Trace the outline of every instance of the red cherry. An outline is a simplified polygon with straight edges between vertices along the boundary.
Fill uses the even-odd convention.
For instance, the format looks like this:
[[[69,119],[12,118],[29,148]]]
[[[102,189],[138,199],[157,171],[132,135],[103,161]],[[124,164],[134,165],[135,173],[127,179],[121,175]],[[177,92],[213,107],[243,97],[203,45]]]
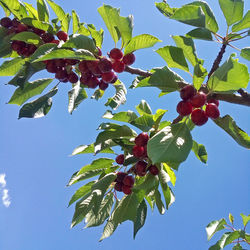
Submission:
[[[158,175],[159,173],[159,169],[156,167],[158,166],[152,165],[149,167],[149,172],[153,175]]]
[[[218,108],[219,104],[219,101],[216,99],[210,99],[206,101],[208,102],[206,103],[214,103]]]
[[[100,48],[98,47],[97,46],[98,54],[97,52],[98,56],[102,56],[102,52]]]
[[[75,64],[79,63],[79,60],[73,59],[66,59],[65,62],[66,60],[66,64],[71,65],[77,65]]]
[[[127,176],[127,173],[123,172],[119,172],[118,171],[117,176],[115,181],[122,183],[124,178]]]
[[[104,82],[102,79],[99,84],[99,88],[104,91],[105,90],[108,88],[109,84]]]
[[[20,24],[19,20],[15,18],[13,18],[12,23],[13,27],[16,27],[17,29],[18,24]]]
[[[206,109],[205,112],[208,117],[213,119],[217,119],[220,115],[219,109],[218,109],[217,105],[213,103],[210,103],[206,105]]]
[[[122,191],[123,183],[119,182],[117,182],[114,187],[115,190],[121,192]]]
[[[107,83],[111,82],[114,78],[114,72],[110,71],[111,72],[102,73],[102,80]]]
[[[131,194],[132,192],[131,187],[124,185],[123,184],[122,189],[123,193],[127,195]]]
[[[34,33],[40,36],[45,33],[45,31],[34,27],[31,28]]]
[[[100,75],[101,73],[101,72],[98,66],[99,62],[99,60],[95,60],[97,61],[87,61],[86,64],[88,68],[92,73],[92,74],[96,75]]]
[[[77,74],[73,72],[69,73],[68,77],[68,81],[71,83],[73,83],[73,84],[78,82],[78,78],[79,79]]]
[[[42,40],[46,43],[49,43],[53,41],[54,40],[54,36],[52,34],[48,33],[43,33],[41,36]]]
[[[118,73],[121,73],[125,70],[125,66],[124,62],[120,61],[114,61],[112,65],[113,70]]]
[[[132,65],[135,61],[135,55],[132,53],[125,55],[122,60],[125,65]]]
[[[64,67],[65,65],[65,60],[63,59],[57,59],[55,60],[54,60],[57,67]]]
[[[143,146],[147,145],[147,143],[149,139],[149,138],[148,134],[147,134],[143,132],[144,133],[140,133],[135,139],[135,144],[138,146]]]
[[[98,66],[101,72],[103,73],[110,72],[112,69],[112,64],[110,60],[105,57],[104,57],[102,58],[101,58],[98,64]]]
[[[89,71],[88,67],[87,66],[86,61],[81,61],[78,66],[79,69],[81,73],[84,73]]]
[[[138,176],[145,176],[146,174],[147,163],[143,161],[138,161],[135,166],[135,171]]]
[[[65,80],[68,76],[67,72],[64,68],[64,70],[60,69],[62,70],[57,71],[55,75],[55,79],[56,78],[61,81]]]
[[[18,51],[20,49],[24,48],[26,46],[25,42],[21,41],[18,41],[14,40],[11,45],[11,47],[14,51]]]
[[[195,88],[191,85],[187,85],[181,89],[180,92],[180,96],[184,101],[189,99],[193,97],[197,92]]]
[[[176,109],[178,113],[182,116],[186,116],[191,114],[192,110],[192,104],[191,106],[190,102],[184,101],[180,101],[178,104]]]
[[[109,54],[110,58],[115,59],[113,60],[118,60],[122,59],[123,55],[123,53],[120,49],[116,48],[113,48],[110,52]]]
[[[128,175],[124,177],[123,182],[124,185],[131,187],[134,185],[134,178],[131,176]]]
[[[29,44],[27,45],[29,53],[32,54],[37,50],[37,47],[36,46],[32,44]]]
[[[12,25],[12,21],[9,17],[5,17],[1,19],[0,22],[1,26],[6,27],[4,28],[8,28],[12,26],[13,24]]]
[[[65,43],[68,39],[68,34],[67,33],[63,31],[58,31],[60,32],[56,32],[58,33],[56,34],[59,40],[63,40]]]
[[[93,76],[92,76],[87,83],[87,86],[90,88],[94,89],[98,86],[100,82],[97,77]]]
[[[202,92],[198,92],[197,94],[193,96],[190,100],[190,102],[194,108],[195,107],[198,108],[203,106],[206,102],[206,94]]]
[[[117,74],[114,73],[114,77],[112,81],[109,83],[114,84],[118,79],[118,78]]]
[[[27,25],[20,23],[19,23],[17,27],[17,31],[18,33],[21,32],[27,31],[28,29]]]
[[[57,68],[54,62],[55,61],[50,60],[52,61],[50,61],[46,64],[46,68],[48,72],[52,73],[56,73],[57,72]]]
[[[93,75],[89,72],[87,73],[85,73],[81,75],[80,80],[81,83],[87,85],[87,84],[91,78],[92,76]]]
[[[200,126],[204,124],[208,121],[208,118],[204,110],[200,109],[196,109],[192,111],[191,115],[191,119],[192,121],[195,125]]]
[[[54,40],[49,43],[55,43],[53,44],[59,45],[60,41],[58,40]]]
[[[143,146],[141,146],[135,145],[132,150],[133,155],[137,158],[139,158],[143,156],[144,156],[145,150]]]
[[[125,159],[124,154],[121,154],[117,156],[116,159],[115,159],[117,164],[121,164],[121,166],[124,162],[124,157]]]

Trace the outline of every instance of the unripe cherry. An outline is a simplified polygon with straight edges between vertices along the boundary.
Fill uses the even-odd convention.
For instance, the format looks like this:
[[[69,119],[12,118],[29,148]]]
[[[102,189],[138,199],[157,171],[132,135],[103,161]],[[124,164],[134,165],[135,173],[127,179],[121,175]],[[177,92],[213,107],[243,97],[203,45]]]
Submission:
[[[187,85],[181,89],[180,92],[180,97],[185,101],[193,97],[196,93],[197,92],[195,88],[191,85]]]
[[[176,109],[178,113],[182,116],[186,116],[191,114],[192,110],[192,104],[191,106],[190,102],[186,101],[180,101],[178,104]]]
[[[204,110],[200,109],[196,109],[192,111],[191,115],[191,119],[192,121],[195,125],[200,126],[204,124],[208,121],[208,118]]]
[[[216,104],[212,103],[208,103],[206,106],[205,112],[208,117],[214,119],[215,119],[219,118],[220,114],[219,110]]]

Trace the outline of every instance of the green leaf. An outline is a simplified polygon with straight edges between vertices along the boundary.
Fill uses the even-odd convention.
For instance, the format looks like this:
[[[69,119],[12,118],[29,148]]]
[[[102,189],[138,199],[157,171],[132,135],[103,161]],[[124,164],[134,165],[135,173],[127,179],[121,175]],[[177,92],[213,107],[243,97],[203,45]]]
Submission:
[[[6,16],[9,17],[11,14],[10,10],[2,3],[0,1],[0,6],[2,7],[4,11]]]
[[[2,27],[0,27],[0,42],[1,40],[0,47],[0,57],[4,57],[11,53],[12,51],[11,44],[11,40],[10,40],[12,36],[13,35],[8,35],[7,33],[7,29],[6,29]]]
[[[243,0],[219,0],[220,7],[226,19],[227,25],[230,26],[235,23],[241,20],[243,16],[244,2]]]
[[[246,148],[250,149],[250,137],[247,133],[237,126],[236,122],[233,119],[233,118],[228,115],[224,116],[224,117],[213,120],[216,124],[224,130],[240,145]]]
[[[150,114],[148,115],[152,114],[152,112],[151,108],[148,103],[144,100],[141,100],[140,104],[136,106],[136,109],[137,111],[141,116],[145,114]]]
[[[31,102],[26,104],[20,109],[19,113],[19,117],[18,119],[25,117],[28,118],[40,118],[44,116],[48,113],[51,108],[52,104],[52,98],[50,98],[56,94],[58,90],[57,88],[53,88],[52,90],[43,96]]]
[[[155,200],[157,208],[158,208],[159,213],[163,215],[165,212],[165,208],[163,202],[161,198],[161,193],[157,190],[159,189],[156,189],[154,195]]]
[[[234,218],[232,214],[230,212],[229,215],[229,220],[232,225],[234,222]]]
[[[240,215],[241,215],[243,222],[244,227],[246,227],[250,219],[250,215],[245,215],[241,213]]]
[[[41,40],[40,36],[39,36],[36,34],[32,32],[21,32],[17,34],[12,37],[11,40],[14,40],[23,41],[29,44],[32,44],[37,45],[41,44],[42,40]]]
[[[14,16],[15,16],[19,19],[20,19],[27,16],[27,12],[26,14],[25,9],[23,9],[21,3],[17,0],[1,0],[2,4],[4,4],[4,6],[10,10],[10,12],[14,14]]]
[[[167,17],[171,17],[175,12],[178,8],[172,8],[165,2],[161,2],[159,3],[155,3],[155,4],[157,8],[161,13]]]
[[[199,90],[207,75],[208,74],[206,69],[199,63],[197,64],[196,64],[194,68],[193,79],[193,84],[196,89]]]
[[[142,179],[142,183],[136,185],[133,189],[136,193],[141,192],[146,195],[148,194],[157,187],[158,183],[159,183],[158,178],[158,177],[151,174],[147,174],[145,178],[144,179],[143,181]]]
[[[133,23],[133,16],[124,17],[120,16],[120,9],[114,8],[112,6],[108,5],[104,5],[100,7],[99,6],[98,11],[105,23],[115,43],[116,44],[121,37],[122,39],[122,47],[126,46],[131,39],[132,35]]]
[[[121,105],[126,103],[126,98],[127,90],[124,84],[119,80],[117,80],[117,82],[112,86],[114,86],[116,90],[116,94],[112,97],[108,99],[108,100],[105,104],[105,106],[108,106],[115,110]]]
[[[72,9],[72,20],[73,30],[73,34],[77,33],[79,31],[80,25],[80,21],[79,17],[74,9],[73,11]]]
[[[174,172],[168,164],[164,163],[163,164],[163,170],[167,172],[167,173],[170,178],[170,180],[173,185],[174,186],[175,186],[176,180],[176,176]]]
[[[212,32],[205,28],[197,28],[195,29],[194,29],[187,33],[186,36],[194,39],[197,39],[209,41],[213,41]]]
[[[94,148],[94,144],[89,144],[91,145],[81,145],[74,149],[71,155],[71,156],[78,155],[78,154],[95,153]]]
[[[209,89],[215,92],[220,92],[235,91],[241,88],[246,88],[248,85],[249,79],[249,75],[247,66],[238,62],[238,59],[233,59],[234,54],[232,54],[225,63],[221,66],[213,73],[208,82],[208,85]]]
[[[102,118],[107,119],[115,120],[117,121],[131,123],[131,121],[134,121],[137,117],[138,119],[138,117],[135,112],[128,110],[130,111],[126,111],[113,114],[112,111],[108,110],[109,111],[106,111],[104,115],[103,114]]]
[[[68,16],[61,7],[52,1],[51,0],[47,0],[50,6],[53,10],[61,23],[62,27],[62,30],[66,32],[67,33],[68,33],[69,25],[69,20]]]
[[[20,20],[20,21],[25,24],[42,30],[47,31],[50,33],[53,33],[53,27],[48,23],[37,20],[33,18],[27,17]]]
[[[197,56],[195,46],[193,41],[192,38],[190,38],[182,36],[172,36],[172,37],[175,42],[177,46],[178,47],[183,49],[183,52],[187,60],[194,66],[199,63],[199,60]]]
[[[31,5],[33,4],[24,3],[25,5],[26,11],[27,9],[28,14],[31,18],[38,19],[39,17],[38,18],[38,13],[36,9]]]
[[[225,227],[223,226],[227,224],[225,220],[226,219],[219,219],[221,220],[217,220],[213,221],[207,225],[206,230],[207,235],[207,239],[210,240],[216,232],[217,232],[225,228]]]
[[[175,11],[174,13],[170,18],[181,22],[187,24],[198,27],[205,27],[205,16],[202,10],[199,6],[191,5],[185,5]]]
[[[180,163],[186,160],[192,147],[192,137],[188,128],[185,123],[178,123],[180,124],[175,124],[168,126],[164,128],[153,136],[148,142],[147,147],[148,156],[152,160],[153,164],[156,163],[167,162]]]
[[[124,55],[128,54],[140,49],[153,47],[157,42],[161,42],[162,41],[152,35],[146,34],[143,34],[133,37],[125,48]]]
[[[95,90],[95,91],[91,97],[91,99],[94,99],[98,101],[98,100],[102,98],[105,92],[103,90],[99,89]]]
[[[33,96],[41,94],[46,87],[54,80],[50,78],[47,79],[41,79],[31,82],[26,82],[23,87],[23,88],[20,87],[16,89],[16,90],[9,101],[8,104],[16,104],[20,106]]]
[[[102,202],[98,213],[97,215],[94,214],[92,210],[86,215],[86,219],[85,220],[87,224],[85,227],[86,228],[91,227],[98,226],[104,223],[107,218],[108,218],[111,211],[114,200],[113,198],[114,194],[112,193],[108,193]]]
[[[153,115],[145,114],[137,118],[133,121],[130,123],[134,126],[135,126],[141,130],[145,132],[148,132],[155,124],[153,117]]]
[[[48,54],[52,51],[57,48],[57,45],[55,44],[49,43],[47,44],[46,44],[39,46],[37,50],[34,53],[29,59],[31,62],[36,60],[37,59],[38,59]]]
[[[237,23],[232,26],[232,31],[235,32],[245,29],[250,28],[250,11],[249,9],[245,15],[242,20],[241,20]]]
[[[63,44],[62,48],[67,48],[82,49],[87,50],[93,53],[96,51],[96,47],[94,41],[90,38],[86,36],[79,34],[73,34],[72,37],[70,37],[68,41],[67,41]]]
[[[3,63],[0,67],[0,76],[12,76],[19,72],[19,71],[22,67],[24,64],[26,60],[20,57],[18,57],[13,59],[5,61]]]
[[[96,182],[94,181],[92,181],[88,183],[78,189],[71,198],[69,203],[68,206],[68,207],[76,201],[81,198],[88,194],[91,190],[92,185]]]
[[[205,146],[201,144],[199,144],[195,141],[193,139],[193,143],[192,150],[195,154],[196,156],[201,162],[206,163],[207,161],[207,152]]]
[[[86,92],[84,88],[81,88],[80,83],[79,81],[68,93],[69,100],[68,107],[68,111],[71,115],[72,114],[74,110],[78,107],[81,102],[88,97]]]
[[[84,49],[80,49],[75,51],[73,51],[69,49],[54,49],[49,53],[43,56],[42,56],[35,60],[33,61],[35,62],[49,60],[65,58],[83,60],[95,60],[95,58],[93,54],[89,51]]]
[[[134,221],[134,239],[135,239],[137,232],[144,226],[147,214],[147,206],[145,201],[143,198],[143,200],[140,204],[137,210],[136,217]]]
[[[100,31],[96,30],[97,29],[93,26],[95,25],[90,25],[88,24],[87,26],[92,38],[94,39],[96,46],[100,48],[102,47],[103,39],[104,32],[103,29],[98,30]]]
[[[250,47],[245,47],[247,48],[243,48],[241,51],[240,56],[249,61],[250,61]]]
[[[156,51],[167,63],[170,68],[178,68],[183,70],[189,72],[188,64],[187,63],[182,49],[177,47],[171,46],[166,46],[157,50]]]
[[[243,250],[242,245],[241,247],[240,243],[238,243],[231,249],[234,250]]]
[[[37,0],[37,8],[39,20],[42,21],[49,22],[49,12],[48,7],[45,1],[46,0]]]
[[[108,220],[107,223],[104,228],[102,236],[99,241],[101,241],[106,238],[107,238],[113,234],[116,229],[118,225],[119,224],[114,223],[114,221],[110,220]]]
[[[91,153],[89,154],[106,153],[111,153],[113,154],[114,152],[110,147],[118,145],[111,140],[107,140],[102,143],[98,144],[82,145],[75,148],[71,155],[72,156],[80,154],[84,154]]]

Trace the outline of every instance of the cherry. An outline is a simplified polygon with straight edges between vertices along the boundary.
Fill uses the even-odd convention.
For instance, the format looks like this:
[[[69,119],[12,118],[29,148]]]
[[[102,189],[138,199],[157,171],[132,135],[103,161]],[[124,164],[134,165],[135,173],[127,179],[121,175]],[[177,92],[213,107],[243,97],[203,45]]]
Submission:
[[[218,108],[219,104],[219,101],[216,99],[210,99],[206,101],[208,102],[206,103],[214,103]]]
[[[110,52],[109,54],[110,58],[115,59],[113,60],[118,60],[122,59],[123,55],[123,53],[120,49],[116,48],[113,48]]]
[[[89,71],[88,67],[87,66],[86,61],[81,61],[78,66],[79,69],[81,73],[84,73]]]
[[[120,61],[114,61],[112,65],[113,70],[118,73],[121,73],[125,70],[125,66],[124,62]]]
[[[122,191],[123,183],[119,182],[117,182],[114,187],[115,190],[121,192]]]
[[[202,92],[198,92],[197,94],[193,96],[190,100],[190,102],[194,108],[195,107],[198,108],[203,106],[206,102],[206,94]]]
[[[98,54],[97,52],[98,56],[102,56],[102,52],[100,48],[98,47],[97,46]]]
[[[159,169],[156,167],[158,166],[152,165],[149,167],[149,172],[153,175],[158,175],[159,173]]]
[[[184,101],[189,99],[193,97],[196,93],[197,92],[195,88],[191,85],[187,85],[181,89],[180,92],[180,96]]]
[[[58,33],[56,34],[59,40],[63,40],[65,43],[68,39],[68,34],[67,33],[63,31],[58,31],[60,32],[56,32]]]
[[[124,177],[123,182],[124,185],[131,187],[134,185],[134,180],[133,176],[130,176],[128,175]]]
[[[114,77],[112,81],[109,83],[114,84],[118,79],[118,78],[117,74],[114,73]]]
[[[121,154],[117,156],[115,160],[117,164],[123,164],[124,162],[124,154]]]
[[[192,106],[190,102],[186,101],[180,101],[178,104],[176,109],[178,113],[182,116],[186,116],[191,114],[192,110]]]
[[[100,82],[96,76],[92,76],[87,83],[87,85],[89,88],[93,88],[94,89],[98,86]]]
[[[31,30],[36,34],[40,36],[45,33],[45,31],[34,27],[32,27]]]
[[[109,83],[110,82],[113,80],[115,75],[114,76],[114,72],[110,71],[111,72],[102,73],[102,79],[105,83]]]
[[[122,60],[125,65],[132,65],[135,61],[135,55],[132,53],[125,55]]]
[[[105,90],[108,88],[109,84],[104,82],[102,79],[99,84],[99,88],[104,91]]]
[[[143,161],[138,161],[135,166],[135,170],[137,175],[140,176],[145,176],[146,174],[147,163]]]
[[[115,181],[122,183],[124,178],[127,176],[127,173],[123,172],[119,172],[118,171],[117,176]]]
[[[122,189],[123,193],[127,195],[131,194],[132,192],[131,187],[124,185],[123,184]]]
[[[29,53],[32,54],[37,50],[37,47],[36,46],[32,44],[29,44],[27,45]]]
[[[53,44],[59,45],[60,43],[60,41],[58,40],[53,40],[49,43],[55,43]]]
[[[110,60],[105,57],[104,57],[102,58],[101,58],[98,64],[98,66],[101,72],[103,73],[110,72],[112,69],[112,64]]]
[[[78,75],[76,73],[73,72],[69,73],[68,78],[68,80],[69,82],[75,84],[73,83],[77,83],[78,79]]]
[[[57,72],[57,68],[54,62],[55,61],[49,61],[46,65],[46,70],[50,73],[56,73]]]
[[[64,67],[65,65],[65,60],[63,59],[56,59],[55,62],[56,66],[59,67]]]
[[[67,59],[65,60],[66,64],[71,65],[75,65],[80,62],[78,61],[80,60],[73,59]]]
[[[26,46],[25,42],[21,41],[18,41],[14,40],[11,45],[11,48],[15,51],[19,51],[17,50],[21,49]]]
[[[87,61],[86,64],[88,68],[92,73],[92,74],[96,75],[100,75],[102,73],[99,68],[98,66],[99,62],[98,60],[94,61]]]
[[[1,26],[6,27],[4,28],[8,28],[12,26],[13,24],[12,25],[12,21],[9,17],[5,17],[1,19],[0,22]]]
[[[148,134],[147,134],[143,132],[144,133],[140,133],[135,139],[135,144],[138,146],[143,146],[147,145],[147,143],[149,139],[149,138]]]
[[[195,125],[200,126],[204,124],[208,121],[208,118],[204,110],[200,109],[196,109],[192,111],[191,115],[191,119],[192,121]]]
[[[83,84],[87,85],[92,76],[92,75],[89,71],[88,73],[82,74],[80,78],[80,82]]]
[[[52,34],[48,33],[43,33],[41,36],[42,40],[46,43],[49,43],[53,41],[54,40],[54,36]]]
[[[67,71],[64,69],[60,69],[62,70],[57,71],[55,75],[55,79],[56,78],[61,81],[62,80],[63,80],[68,77]]]
[[[135,145],[132,150],[133,155],[137,158],[139,158],[143,156],[144,156],[145,150],[143,146],[141,146]]]
[[[19,23],[17,27],[17,31],[18,33],[21,32],[27,31],[28,29],[27,25],[20,23]]]
[[[15,18],[12,20],[12,26],[17,28],[18,24],[20,24],[19,20]]]
[[[16,28],[12,27],[8,29],[7,34],[8,35],[17,33],[16,32]]]
[[[205,112],[208,117],[213,119],[217,119],[220,115],[219,109],[218,108],[216,104],[212,103],[208,103],[206,106]]]

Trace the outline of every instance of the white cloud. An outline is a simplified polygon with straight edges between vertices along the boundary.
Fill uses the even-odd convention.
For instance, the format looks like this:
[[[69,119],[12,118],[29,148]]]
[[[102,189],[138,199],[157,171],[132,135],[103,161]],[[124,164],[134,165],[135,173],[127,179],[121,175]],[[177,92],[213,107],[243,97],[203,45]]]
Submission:
[[[2,200],[3,204],[5,207],[9,207],[11,203],[10,198],[8,194],[8,189],[4,188],[6,187],[6,182],[5,178],[7,176],[4,174],[0,174],[0,192],[2,189]]]

